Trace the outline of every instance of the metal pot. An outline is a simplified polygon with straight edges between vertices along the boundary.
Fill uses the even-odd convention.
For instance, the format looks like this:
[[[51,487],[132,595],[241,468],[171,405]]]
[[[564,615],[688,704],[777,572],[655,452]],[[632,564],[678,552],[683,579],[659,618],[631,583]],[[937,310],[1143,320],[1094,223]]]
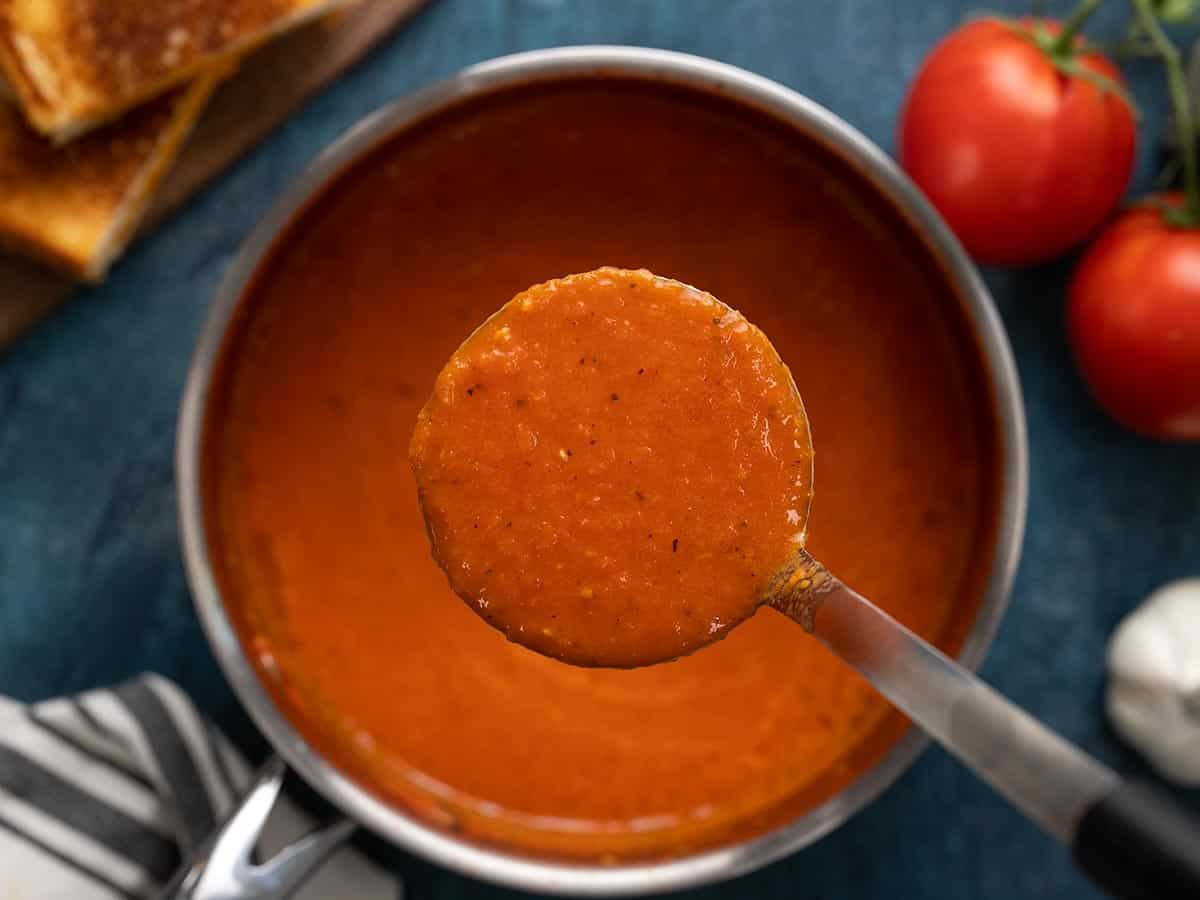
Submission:
[[[316,753],[272,701],[247,658],[227,614],[211,566],[202,513],[201,434],[215,362],[239,299],[275,240],[292,218],[348,166],[415,120],[463,98],[530,81],[593,74],[663,81],[720,94],[770,112],[843,158],[898,209],[941,263],[974,331],[995,396],[1003,480],[993,564],[982,605],[958,657],[967,667],[978,668],[1001,620],[1019,555],[1027,498],[1027,449],[1021,392],[1006,335],[984,283],[947,227],[895,163],[858,131],[812,101],[772,81],[725,64],[674,52],[626,47],[578,47],[534,51],[482,63],[394,103],[354,127],[316,160],[280,199],[243,246],[220,289],[196,349],[184,395],[178,435],[177,472],[181,529],[186,566],[198,613],[220,665],[250,715],[284,760],[350,819],[415,854],[468,876],[529,890],[573,895],[636,894],[666,891],[722,880],[760,867],[809,844],[840,825],[892,783],[926,746],[927,739],[914,728],[881,760],[831,799],[783,827],[741,844],[669,861],[615,867],[542,861],[483,847],[433,828],[373,796]],[[263,884],[237,847],[253,834],[255,818],[244,806],[218,842],[225,850],[210,857],[228,871],[209,874],[208,883],[225,885],[224,891],[201,891],[203,859],[190,874],[190,896],[282,896]],[[279,781],[274,768],[250,798],[260,806]],[[310,866],[335,842],[327,836],[307,846]],[[292,881],[309,869],[301,865],[292,870]],[[240,858],[240,877],[229,868]]]

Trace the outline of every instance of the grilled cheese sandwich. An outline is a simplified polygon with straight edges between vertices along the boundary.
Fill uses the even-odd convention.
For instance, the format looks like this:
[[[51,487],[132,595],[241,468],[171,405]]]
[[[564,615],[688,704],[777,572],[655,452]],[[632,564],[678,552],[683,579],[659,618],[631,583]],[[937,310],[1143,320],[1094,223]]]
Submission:
[[[28,122],[38,131],[60,144],[114,119],[131,108],[261,44],[272,37],[342,4],[346,0],[0,0],[0,69]]]
[[[133,111],[120,120],[64,146],[57,146],[30,130],[20,113],[8,103],[0,102],[0,242],[44,260],[80,279],[98,280],[124,248],[139,223],[160,180],[166,175],[226,69],[208,74]]]

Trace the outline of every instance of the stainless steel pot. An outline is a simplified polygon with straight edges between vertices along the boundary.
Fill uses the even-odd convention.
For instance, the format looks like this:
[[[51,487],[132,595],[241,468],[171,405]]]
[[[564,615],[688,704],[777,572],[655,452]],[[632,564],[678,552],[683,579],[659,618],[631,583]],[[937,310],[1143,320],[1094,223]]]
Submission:
[[[722,880],[757,868],[805,846],[842,824],[894,781],[926,746],[927,739],[914,728],[881,760],[830,800],[781,828],[744,843],[666,862],[613,867],[540,861],[485,848],[433,828],[375,797],[318,754],[277,707],[248,661],[224,607],[211,564],[204,525],[201,479],[201,434],[215,362],[236,306],[250,280],[284,226],[348,166],[415,120],[461,99],[516,84],[571,75],[622,75],[673,83],[717,93],[768,111],[843,157],[900,210],[938,256],[975,332],[996,398],[1003,483],[994,559],[983,604],[958,658],[971,669],[980,665],[1004,611],[1021,544],[1027,497],[1027,448],[1021,391],[1007,338],[987,290],[961,247],[928,203],[892,160],[854,128],[812,101],[772,81],[725,64],[669,51],[600,46],[540,50],[485,62],[394,103],[360,123],[324,152],[286,192],[247,240],[222,285],[196,349],[184,395],[178,434],[177,474],[181,528],[186,566],[198,613],[220,665],[251,716],[284,760],[350,819],[415,854],[471,877],[534,891],[575,895],[636,894],[666,891]],[[211,861],[227,868],[240,859],[240,877],[214,872],[207,881],[226,885],[224,892],[206,893],[196,887],[205,860],[196,861],[190,896],[238,896],[238,890],[271,897],[280,885],[247,867],[236,846],[255,830],[244,811],[222,835],[224,850]],[[326,853],[331,841],[317,841],[310,845]],[[265,783],[275,785],[277,773],[273,769]],[[262,790],[251,795],[261,807]]]

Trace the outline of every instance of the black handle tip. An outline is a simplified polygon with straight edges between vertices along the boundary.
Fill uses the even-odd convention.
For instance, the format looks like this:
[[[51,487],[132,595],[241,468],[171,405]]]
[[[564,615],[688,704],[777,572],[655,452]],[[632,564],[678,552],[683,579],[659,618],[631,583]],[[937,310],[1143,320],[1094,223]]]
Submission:
[[[1200,900],[1200,822],[1165,793],[1146,784],[1135,782],[1125,782],[1087,811],[1079,825],[1073,847],[1074,856],[1081,868],[1114,896],[1126,900]]]

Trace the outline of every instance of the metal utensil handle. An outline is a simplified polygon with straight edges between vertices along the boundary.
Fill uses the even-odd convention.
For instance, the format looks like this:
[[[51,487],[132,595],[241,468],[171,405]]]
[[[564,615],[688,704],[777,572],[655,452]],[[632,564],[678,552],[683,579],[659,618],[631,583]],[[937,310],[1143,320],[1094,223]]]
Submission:
[[[886,698],[1029,817],[1074,852],[1081,867],[1101,885],[1130,900],[1200,897],[1200,825],[1169,798],[1123,782],[1117,774],[1069,743],[857,593],[845,586],[808,555],[802,553],[792,569],[781,575],[769,603],[791,617],[866,677]]]
[[[840,583],[822,599],[813,619],[813,634],[864,675],[884,696],[1054,837],[1069,845],[1086,810],[1117,787],[1119,777],[1046,727],[860,595]]]
[[[252,854],[282,787],[286,766],[277,758],[272,758],[260,771],[253,785],[230,816],[176,875],[160,895],[160,900],[286,900],[337,849],[348,839],[355,829],[354,823],[343,819],[296,840],[271,859],[256,865],[252,860]]]

